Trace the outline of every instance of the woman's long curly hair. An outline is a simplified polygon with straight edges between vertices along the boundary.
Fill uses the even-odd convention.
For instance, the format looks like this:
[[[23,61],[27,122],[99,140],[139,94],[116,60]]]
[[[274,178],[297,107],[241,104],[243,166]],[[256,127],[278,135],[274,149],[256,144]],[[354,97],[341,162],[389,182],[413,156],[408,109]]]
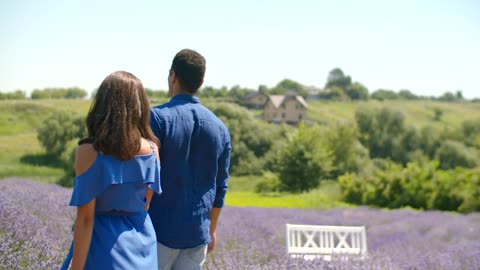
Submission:
[[[149,139],[158,144],[158,140],[154,135],[149,125],[150,105],[141,81],[132,74],[124,71],[117,71],[106,77],[98,89],[86,119],[88,134],[87,138],[80,140],[79,144],[86,143],[92,143],[94,148],[102,153],[115,156],[122,160],[126,160],[130,159],[139,152],[141,145],[141,138]]]

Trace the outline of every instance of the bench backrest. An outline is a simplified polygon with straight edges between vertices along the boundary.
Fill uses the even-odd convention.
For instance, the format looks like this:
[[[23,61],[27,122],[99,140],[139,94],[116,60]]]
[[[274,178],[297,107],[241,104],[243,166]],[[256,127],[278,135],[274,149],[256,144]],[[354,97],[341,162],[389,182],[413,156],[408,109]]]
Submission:
[[[338,254],[365,255],[367,251],[366,231],[364,226],[331,226],[309,225],[303,225],[287,224],[286,227],[287,250],[289,255],[328,255],[324,258],[330,258],[330,255]]]

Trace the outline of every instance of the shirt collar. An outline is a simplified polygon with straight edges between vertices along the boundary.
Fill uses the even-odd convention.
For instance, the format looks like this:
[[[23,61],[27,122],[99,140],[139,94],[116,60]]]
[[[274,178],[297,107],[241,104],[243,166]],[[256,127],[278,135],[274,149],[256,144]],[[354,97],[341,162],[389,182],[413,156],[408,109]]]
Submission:
[[[171,101],[178,101],[182,100],[194,103],[198,103],[200,102],[198,97],[188,94],[179,94],[173,97],[172,97]]]

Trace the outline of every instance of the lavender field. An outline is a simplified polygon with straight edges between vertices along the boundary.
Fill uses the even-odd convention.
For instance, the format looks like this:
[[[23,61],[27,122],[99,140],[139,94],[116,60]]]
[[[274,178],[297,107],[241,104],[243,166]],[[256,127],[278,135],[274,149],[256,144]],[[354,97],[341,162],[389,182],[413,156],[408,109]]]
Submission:
[[[362,207],[346,209],[314,210],[251,208],[239,208],[226,206],[223,210],[218,230],[216,251],[208,257],[205,269],[373,269],[480,269],[480,212],[464,215],[442,212],[421,212],[410,210],[386,211]],[[72,237],[71,228],[75,213],[74,208],[68,206],[71,190],[51,184],[43,184],[15,178],[0,180],[0,269],[57,269],[67,252]],[[285,223],[331,225],[363,225],[367,227],[368,255],[364,260],[333,260],[329,262],[319,260],[305,261],[301,259],[289,259],[286,253],[285,240]]]

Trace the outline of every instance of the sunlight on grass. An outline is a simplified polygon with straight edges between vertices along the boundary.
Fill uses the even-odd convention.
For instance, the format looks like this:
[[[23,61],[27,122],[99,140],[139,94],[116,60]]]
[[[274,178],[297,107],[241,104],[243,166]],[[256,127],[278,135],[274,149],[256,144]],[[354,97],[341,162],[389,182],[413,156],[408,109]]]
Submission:
[[[290,194],[271,194],[269,195],[259,194],[252,192],[234,192],[236,191],[227,193],[226,200],[226,205],[243,207],[248,206],[256,207],[279,208],[323,208],[346,207],[350,207],[350,205],[342,202],[331,200],[321,194],[316,193]]]
[[[338,184],[334,181],[325,181],[321,183],[320,187],[309,192],[296,194],[284,193],[259,194],[254,192],[255,183],[260,180],[260,176],[256,177],[250,176],[248,177],[232,177],[231,182],[232,187],[227,193],[226,200],[226,204],[230,206],[246,206],[280,208],[321,208],[344,207],[348,207],[351,205],[341,202],[340,201],[340,190]]]

